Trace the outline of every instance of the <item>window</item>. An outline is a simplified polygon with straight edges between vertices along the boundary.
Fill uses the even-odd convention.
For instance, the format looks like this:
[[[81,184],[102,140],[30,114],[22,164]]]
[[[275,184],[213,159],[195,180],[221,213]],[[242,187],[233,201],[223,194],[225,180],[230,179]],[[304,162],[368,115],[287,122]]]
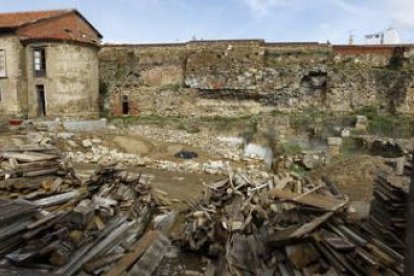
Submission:
[[[6,63],[5,54],[5,50],[1,49],[0,50],[0,77],[6,77]]]
[[[33,58],[34,72],[34,76],[37,77],[42,77],[46,75],[46,53],[45,48],[35,48],[33,51]]]
[[[2,88],[0,86],[0,102],[2,102]]]

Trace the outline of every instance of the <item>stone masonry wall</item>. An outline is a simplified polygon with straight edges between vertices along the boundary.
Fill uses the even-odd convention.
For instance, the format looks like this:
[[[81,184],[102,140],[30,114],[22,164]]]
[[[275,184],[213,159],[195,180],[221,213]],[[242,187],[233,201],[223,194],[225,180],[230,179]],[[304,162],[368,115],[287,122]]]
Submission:
[[[0,78],[0,117],[8,117],[16,114],[23,113],[27,110],[27,106],[21,104],[27,102],[25,98],[27,94],[26,91],[27,90],[25,78],[24,61],[24,48],[16,36],[8,35],[0,36],[0,49],[5,50],[6,62],[6,78]]]
[[[122,115],[122,96],[128,96],[130,108],[129,115],[150,114],[184,116],[233,116],[273,110],[295,111],[309,109],[332,111],[352,111],[368,107],[390,112],[397,112],[414,114],[414,75],[413,70],[414,52],[411,46],[336,46],[314,43],[266,43],[261,40],[238,40],[234,41],[195,41],[183,44],[147,45],[105,45],[99,53],[100,63],[101,95],[104,100],[104,107],[113,115]]]
[[[30,105],[28,109],[28,114],[30,118],[37,117],[38,108],[38,104],[36,92],[36,85],[44,85],[45,90],[46,108],[46,116],[52,118],[57,117],[72,118],[95,118],[99,116],[99,108],[98,103],[99,93],[98,60],[96,47],[75,44],[55,42],[41,42],[30,44],[26,46],[26,50],[28,90],[28,101]],[[40,47],[45,47],[46,51],[46,77],[33,77],[33,47]]]

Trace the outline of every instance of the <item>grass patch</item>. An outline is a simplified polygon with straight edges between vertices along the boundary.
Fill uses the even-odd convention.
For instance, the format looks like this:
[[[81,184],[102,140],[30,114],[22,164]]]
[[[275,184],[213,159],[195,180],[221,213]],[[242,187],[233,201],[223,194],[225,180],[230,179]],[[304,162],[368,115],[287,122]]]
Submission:
[[[172,84],[168,84],[160,88],[159,87],[159,91],[164,91],[169,90],[175,92],[176,92],[182,89],[182,85],[179,83],[176,83]]]
[[[370,107],[365,107],[354,114],[365,115],[368,119],[368,133],[374,135],[390,137],[395,138],[411,138],[414,134],[414,117],[410,116],[396,115],[391,115],[379,112],[377,107],[372,106]]]
[[[284,155],[294,155],[299,154],[303,152],[303,150],[302,146],[297,143],[287,142],[286,143],[280,144],[279,147],[280,153]]]

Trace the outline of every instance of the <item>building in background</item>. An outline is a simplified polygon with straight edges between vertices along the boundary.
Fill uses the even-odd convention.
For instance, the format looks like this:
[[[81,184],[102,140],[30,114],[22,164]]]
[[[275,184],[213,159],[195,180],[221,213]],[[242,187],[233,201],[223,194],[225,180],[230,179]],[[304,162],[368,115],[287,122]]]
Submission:
[[[381,32],[376,33],[367,35],[365,35],[365,43],[368,44],[384,45],[385,44],[401,44],[402,42],[399,34],[397,30],[391,27]]]
[[[20,116],[32,118],[39,117],[74,117],[78,118],[97,117],[99,113],[98,105],[99,89],[98,56],[99,47],[102,36],[77,10],[55,10],[53,11],[46,11],[11,13],[0,14],[0,117],[9,117]]]

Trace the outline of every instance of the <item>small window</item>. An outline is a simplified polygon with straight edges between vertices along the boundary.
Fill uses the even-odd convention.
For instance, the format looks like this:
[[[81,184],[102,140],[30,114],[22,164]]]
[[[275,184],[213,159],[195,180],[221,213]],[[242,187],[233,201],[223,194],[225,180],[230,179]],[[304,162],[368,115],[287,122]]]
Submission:
[[[34,77],[42,77],[46,75],[46,53],[45,48],[34,48],[33,53]]]
[[[0,50],[0,77],[6,77],[6,65],[5,50],[1,49]]]
[[[129,103],[128,96],[124,95],[123,94],[121,102],[122,106],[122,114],[124,115],[128,115],[129,113]]]

